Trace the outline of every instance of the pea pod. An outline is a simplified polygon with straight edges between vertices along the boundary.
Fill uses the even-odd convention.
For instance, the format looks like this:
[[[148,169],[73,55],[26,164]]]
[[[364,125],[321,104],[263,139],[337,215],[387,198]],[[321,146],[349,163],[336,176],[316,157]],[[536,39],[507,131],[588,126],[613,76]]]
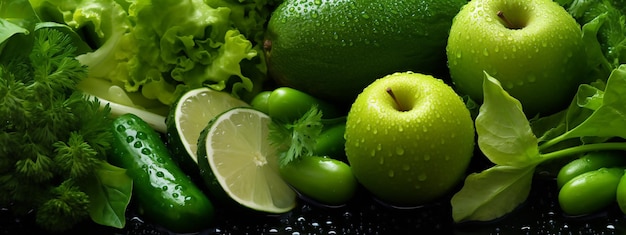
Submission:
[[[250,104],[252,107],[264,113],[269,114],[269,98],[272,92],[273,91],[262,91],[253,97]]]
[[[563,186],[566,182],[583,173],[599,169],[605,167],[605,168],[626,166],[626,157],[623,152],[613,151],[600,151],[598,152],[591,152],[586,154],[579,158],[574,160],[563,166],[560,170],[557,175],[557,184],[559,188]]]
[[[345,152],[345,140],[344,135],[346,126],[344,122],[332,125],[331,125],[323,130],[320,134],[316,140],[316,143],[313,149],[313,155],[322,156],[327,156],[331,158],[347,162],[347,158]]]
[[[324,119],[335,118],[342,115],[338,108],[327,102],[316,98],[304,92],[288,87],[279,87],[272,91],[267,100],[267,105],[268,115],[274,120],[278,120],[286,122],[292,122],[303,116],[312,106],[317,105],[318,109],[322,112]]]
[[[626,174],[621,178],[617,188],[616,197],[617,203],[620,209],[623,213],[626,213]]]
[[[123,168],[127,169],[127,173],[133,180],[133,194],[142,212],[147,218],[174,232],[192,232],[197,231],[209,225],[213,218],[214,211],[213,206],[207,197],[175,163],[160,136],[144,121],[135,115],[131,114],[124,114],[115,119],[112,126],[114,137],[111,153],[109,159],[111,163]]]
[[[309,198],[330,206],[336,206],[344,204],[350,200],[354,195],[358,185],[356,180],[352,173],[350,166],[341,161],[325,157],[309,156],[304,156],[280,168],[280,173],[282,178],[300,193]]]
[[[616,201],[617,189],[624,172],[624,168],[601,168],[596,170],[586,172],[575,177],[563,185],[559,192],[558,200],[562,210],[569,215],[582,215],[596,212],[608,206]]]

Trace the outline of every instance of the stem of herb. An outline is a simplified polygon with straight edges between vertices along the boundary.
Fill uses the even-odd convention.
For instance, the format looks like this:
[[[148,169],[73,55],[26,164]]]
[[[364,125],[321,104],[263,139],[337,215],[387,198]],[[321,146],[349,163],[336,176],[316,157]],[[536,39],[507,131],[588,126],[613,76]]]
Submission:
[[[588,152],[602,150],[626,150],[626,143],[622,142],[614,142],[616,143],[610,142],[612,143],[601,143],[582,145],[559,150],[541,155],[544,160],[551,159],[568,156],[572,156],[578,154]]]

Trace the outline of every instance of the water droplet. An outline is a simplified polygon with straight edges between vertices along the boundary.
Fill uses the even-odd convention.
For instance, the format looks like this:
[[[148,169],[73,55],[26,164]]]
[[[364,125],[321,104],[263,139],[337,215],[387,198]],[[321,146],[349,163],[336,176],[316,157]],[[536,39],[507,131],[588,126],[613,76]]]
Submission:
[[[427,179],[427,175],[424,173],[423,173],[419,175],[418,178],[419,181],[425,181]]]
[[[379,158],[379,164],[382,165],[384,164],[384,157],[380,157],[382,158]]]
[[[376,151],[374,150],[373,149],[370,153],[370,154],[372,157],[376,156]]]
[[[405,150],[401,147],[396,147],[396,154],[399,155],[403,155],[405,152]]]
[[[178,198],[180,195],[177,193],[172,193],[172,197],[174,198]]]
[[[393,170],[389,170],[388,175],[391,179],[392,178],[395,176],[395,172]]]
[[[151,150],[147,148],[143,148],[141,151],[142,154],[147,155],[151,154]]]
[[[132,145],[136,148],[141,148],[143,145],[141,141],[137,141]]]
[[[483,55],[485,56],[489,56],[489,53],[486,47],[483,51]]]
[[[409,171],[411,169],[410,165],[403,165],[402,168],[404,171]]]
[[[156,171],[156,176],[159,177],[164,177],[164,173],[162,171],[158,171],[157,173]]]
[[[116,131],[122,132],[126,130],[126,127],[123,125],[118,125],[116,129],[118,130]]]
[[[127,136],[126,139],[127,143],[129,143],[133,142],[135,138],[131,136]]]
[[[162,188],[162,191],[167,191],[168,190],[168,186],[162,186],[161,190]]]
[[[137,132],[136,137],[139,139],[143,140],[147,139],[147,134],[144,132]]]
[[[425,154],[423,158],[425,162],[426,161],[428,161],[432,158],[431,157],[429,154]]]

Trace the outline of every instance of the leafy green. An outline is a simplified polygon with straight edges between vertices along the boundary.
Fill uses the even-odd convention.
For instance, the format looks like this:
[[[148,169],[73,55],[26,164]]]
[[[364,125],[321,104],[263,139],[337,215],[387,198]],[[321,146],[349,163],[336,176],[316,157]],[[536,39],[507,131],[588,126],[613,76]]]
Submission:
[[[601,79],[606,79],[611,71],[621,64],[626,63],[626,15],[625,17],[626,8],[623,1],[599,0],[570,0],[561,4],[566,6],[568,11],[583,27],[583,40],[586,45],[589,58],[588,62],[592,69],[595,69],[592,78]]]
[[[521,103],[504,91],[498,81],[494,78],[485,73],[485,78],[483,86],[485,90],[485,101],[480,108],[479,114],[476,119],[476,129],[478,136],[478,145],[481,150],[493,163],[511,166],[522,167],[528,164],[533,164],[537,157],[539,150],[537,146],[538,140],[534,135],[530,126],[529,122],[523,112]]]
[[[66,24],[78,32],[83,32],[84,39],[92,45],[95,51],[79,55],[78,60],[89,67],[89,79],[103,79],[111,82],[111,86],[118,86],[131,93],[138,93],[150,100],[158,100],[161,104],[170,105],[186,89],[207,86],[217,90],[229,90],[237,97],[253,94],[261,89],[260,85],[266,78],[266,69],[261,46],[265,23],[270,13],[271,2],[264,0],[249,1],[221,0],[138,0],[134,1],[110,0],[30,0],[37,12],[44,21],[52,21]],[[84,86],[86,93],[97,89],[97,87]],[[102,97],[111,101],[110,97]]]
[[[492,220],[512,211],[520,204],[525,201],[529,194],[535,166],[517,167],[497,165],[479,173],[473,173],[467,177],[463,189],[453,196],[451,200],[453,207],[453,217],[454,221],[474,220],[483,221]]]
[[[479,148],[494,165],[484,171],[470,174],[466,179],[463,188],[452,197],[453,219],[458,222],[470,220],[493,220],[510,212],[525,200],[531,187],[535,169],[540,164],[558,158],[573,157],[586,152],[604,150],[626,150],[626,142],[608,141],[616,138],[621,139],[626,138],[626,79],[626,65],[621,65],[611,73],[603,91],[589,85],[581,85],[571,105],[566,111],[566,115],[561,114],[538,121],[543,125],[553,125],[552,129],[543,127],[543,135],[536,139],[531,123],[527,121],[518,101],[507,93],[496,79],[486,74],[483,85],[485,99],[476,120]]]
[[[538,166],[557,158],[574,157],[585,152],[604,150],[626,150],[626,99],[626,5],[621,1],[599,0],[557,0],[582,26],[584,44],[587,54],[587,63],[590,68],[586,84],[580,85],[568,108],[552,115],[526,120],[518,101],[506,93],[496,79],[486,74],[483,85],[485,100],[475,121],[479,147],[483,153],[494,165],[485,171],[469,174],[462,189],[454,195],[451,201],[453,209],[453,217],[456,222],[474,220],[493,220],[510,212],[525,200],[531,187],[534,173]]]
[[[75,38],[63,32],[64,29],[57,24],[43,24],[37,23],[22,29],[23,34],[4,37],[5,41],[0,41],[0,45],[15,45],[16,41],[29,45],[20,51],[3,50],[0,57],[0,124],[0,173],[0,207],[8,208],[19,216],[34,210],[37,224],[45,229],[53,231],[63,231],[71,228],[77,223],[91,217],[93,221],[109,226],[120,227],[124,226],[124,214],[130,198],[129,190],[119,190],[117,197],[87,189],[91,187],[98,187],[105,191],[117,189],[126,189],[133,184],[129,177],[107,169],[106,155],[113,137],[107,127],[111,121],[109,107],[101,108],[97,101],[88,101],[76,85],[87,76],[87,68],[75,59],[76,49],[73,43]],[[104,205],[113,205],[107,210],[97,210]],[[101,179],[115,177],[116,181]]]
[[[302,117],[292,123],[283,123],[282,121],[273,119],[269,126],[270,130],[270,137],[271,143],[280,151],[279,160],[280,166],[284,166],[302,156],[311,156],[318,137],[322,131],[324,125],[322,121],[322,113],[316,106],[312,106]]]

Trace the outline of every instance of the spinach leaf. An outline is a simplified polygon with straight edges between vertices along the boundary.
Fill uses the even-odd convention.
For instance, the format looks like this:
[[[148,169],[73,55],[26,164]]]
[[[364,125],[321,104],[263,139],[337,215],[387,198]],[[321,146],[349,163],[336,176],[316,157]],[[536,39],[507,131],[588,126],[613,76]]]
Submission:
[[[500,166],[497,165],[479,173],[473,173],[467,177],[463,189],[453,196],[451,203],[454,209],[452,214],[454,221],[460,222],[469,220],[486,221],[500,217],[512,211],[519,205],[526,200],[530,192],[535,166],[518,167]]]
[[[126,208],[130,201],[132,192],[132,179],[126,174],[126,170],[112,165],[104,161],[90,179],[88,183],[84,185],[84,191],[88,194],[91,201],[89,208],[89,215],[94,222],[103,225],[118,228],[124,228],[126,221],[125,214]]]
[[[476,120],[476,129],[478,136],[478,146],[488,159],[495,164],[502,165],[521,167],[531,164],[538,159],[539,152],[537,140],[523,111],[520,102],[511,96],[504,90],[496,79],[485,73],[485,78],[483,82],[484,97],[484,101]]]

